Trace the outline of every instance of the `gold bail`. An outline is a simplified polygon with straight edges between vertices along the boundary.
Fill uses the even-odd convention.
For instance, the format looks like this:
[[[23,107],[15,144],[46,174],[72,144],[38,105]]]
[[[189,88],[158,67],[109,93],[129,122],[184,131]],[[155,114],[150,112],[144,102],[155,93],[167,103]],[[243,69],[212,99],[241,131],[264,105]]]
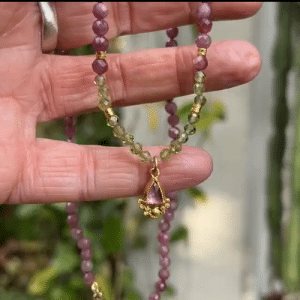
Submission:
[[[151,168],[150,173],[152,177],[153,178],[157,178],[160,174],[160,172],[158,168],[158,160],[156,156],[154,158],[154,165],[152,169]]]

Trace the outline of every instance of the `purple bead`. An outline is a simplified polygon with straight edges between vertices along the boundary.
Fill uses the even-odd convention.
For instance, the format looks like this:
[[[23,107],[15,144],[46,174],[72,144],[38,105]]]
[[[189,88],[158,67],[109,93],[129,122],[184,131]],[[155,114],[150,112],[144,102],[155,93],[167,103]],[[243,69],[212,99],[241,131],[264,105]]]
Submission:
[[[85,273],[84,276],[84,282],[88,285],[94,284],[92,283],[95,281],[95,277],[93,273],[91,272],[87,272],[89,273]]]
[[[177,37],[178,33],[178,28],[176,27],[172,27],[174,28],[170,28],[166,30],[166,32],[168,36],[170,39],[175,39],[173,38]]]
[[[160,255],[165,256],[167,256],[169,253],[169,249],[166,245],[162,245],[159,247],[159,251]]]
[[[174,217],[174,213],[173,211],[168,209],[165,213],[164,215],[164,219],[170,222],[172,221]]]
[[[108,40],[104,37],[106,36],[96,36],[93,41],[92,44],[93,49],[97,52],[103,51],[107,51],[108,47]]]
[[[171,201],[170,205],[170,209],[174,210],[173,211],[177,210],[178,206],[178,201],[173,201],[175,200]]]
[[[77,203],[72,203],[70,202],[66,204],[66,210],[68,214],[76,214],[77,212],[78,207]]]
[[[166,42],[165,46],[168,47],[176,47],[178,45],[176,40],[170,39],[172,40],[170,40],[167,42]]]
[[[95,72],[99,75],[101,75],[107,71],[108,69],[108,65],[106,61],[107,60],[94,60],[93,65],[92,63],[92,67],[94,71]]]
[[[155,288],[157,292],[161,292],[165,291],[167,286],[166,285],[165,281],[162,280],[162,279],[158,279],[160,280],[156,282],[155,287]]]
[[[71,233],[71,234],[73,238],[73,239],[78,240],[82,239],[83,236],[81,228],[77,227],[78,228],[72,228]]]
[[[211,44],[211,40],[210,36],[204,33],[202,34],[203,33],[199,34],[197,38],[196,37],[195,42],[198,48],[203,48],[207,49]]]
[[[162,268],[159,272],[159,277],[163,280],[165,281],[166,280],[169,278],[170,274],[167,268]]]
[[[90,260],[92,257],[92,250],[89,248],[85,249],[84,248],[81,252],[81,258],[84,260]]]
[[[177,199],[177,195],[178,197],[177,192],[178,191],[170,191],[172,192],[168,192],[167,191],[166,196],[172,200],[175,199]]]
[[[176,114],[177,108],[177,107],[176,103],[172,102],[167,102],[167,104],[165,106],[166,113],[167,112],[170,114]]]
[[[201,71],[205,69],[208,65],[208,62],[206,56],[196,56],[198,57],[194,58],[193,62],[194,70],[197,71]]]
[[[165,221],[166,220],[161,220],[159,224],[159,229],[163,232],[165,232],[169,230],[170,228],[170,223]]]
[[[202,18],[207,18],[211,19],[212,15],[212,10],[211,5],[207,4],[209,3],[202,2],[198,7],[196,14],[199,21]]]
[[[174,127],[175,126],[179,124],[179,118],[178,116],[174,114],[175,115],[170,115],[168,119],[168,123],[172,126]]]
[[[168,132],[170,138],[171,137],[172,139],[176,139],[179,133],[180,133],[180,129],[177,127],[171,127]]]
[[[73,136],[74,138],[76,132],[76,128],[72,126],[66,126],[65,129],[65,133],[68,139],[73,139]]]
[[[200,33],[209,33],[211,31],[212,27],[212,22],[211,20],[206,18],[202,18],[198,23],[197,21],[197,28]]]
[[[67,221],[70,227],[73,228],[77,227],[79,222],[79,217],[75,214],[71,214],[73,215],[70,215],[67,217]]]
[[[109,27],[108,28],[108,23],[104,20],[95,20],[92,27],[93,31],[96,35],[101,36],[105,35],[108,31]]]
[[[79,240],[77,244],[77,246],[81,249],[89,249],[91,246],[91,244],[88,238],[83,238]]]
[[[76,119],[75,117],[71,116],[67,117],[65,117],[65,126],[67,126],[71,127],[75,125]]]
[[[160,262],[159,262],[162,267],[165,268],[169,266],[171,261],[170,262],[170,258],[169,257],[165,257],[161,256],[160,258]]]
[[[168,245],[169,241],[170,243],[170,238],[169,234],[162,232],[160,232],[158,236],[158,241],[163,245]]]
[[[150,293],[149,300],[160,300],[160,296],[159,293],[152,293],[151,295]]]
[[[101,19],[105,18],[108,14],[108,10],[107,6],[103,3],[99,3],[95,4],[93,8],[93,12],[94,16],[98,19]]]
[[[83,262],[82,260],[81,267],[82,272],[84,272],[84,273],[92,271],[93,267],[93,264],[91,260],[84,260]]]

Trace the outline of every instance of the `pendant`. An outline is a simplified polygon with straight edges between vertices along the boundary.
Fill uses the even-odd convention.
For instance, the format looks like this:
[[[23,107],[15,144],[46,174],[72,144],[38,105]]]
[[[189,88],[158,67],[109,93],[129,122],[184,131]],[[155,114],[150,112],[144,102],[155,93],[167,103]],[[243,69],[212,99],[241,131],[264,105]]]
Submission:
[[[155,162],[154,167],[150,170],[151,178],[147,184],[145,188],[144,194],[142,198],[138,200],[139,207],[144,210],[144,215],[153,218],[157,218],[165,213],[166,209],[170,208],[170,199],[166,197],[164,190],[158,178],[159,174],[158,163],[157,157],[153,157]]]

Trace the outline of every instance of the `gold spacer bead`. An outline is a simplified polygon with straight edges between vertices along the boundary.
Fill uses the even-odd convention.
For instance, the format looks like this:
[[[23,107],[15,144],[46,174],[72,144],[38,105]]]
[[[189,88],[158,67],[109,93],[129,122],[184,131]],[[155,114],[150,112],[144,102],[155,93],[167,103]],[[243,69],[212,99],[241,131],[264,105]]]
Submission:
[[[96,52],[96,60],[102,60],[106,59],[107,56],[106,51],[99,51],[101,52]]]
[[[107,118],[115,115],[113,108],[108,108],[104,110],[105,115]]]
[[[191,110],[192,114],[193,113],[199,114],[202,108],[202,105],[200,104],[194,104]]]
[[[206,56],[207,50],[208,49],[203,48],[199,48],[197,54],[199,56]]]

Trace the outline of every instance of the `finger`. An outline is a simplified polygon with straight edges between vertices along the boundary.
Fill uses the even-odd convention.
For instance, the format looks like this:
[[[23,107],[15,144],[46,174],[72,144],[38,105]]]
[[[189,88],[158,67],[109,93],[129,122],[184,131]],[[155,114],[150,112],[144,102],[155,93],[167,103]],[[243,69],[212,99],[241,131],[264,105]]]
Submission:
[[[109,13],[107,20],[109,27],[109,31],[107,35],[109,39],[120,35],[140,33],[154,31],[191,24],[194,24],[196,20],[196,12],[199,2],[117,2],[107,2]],[[76,48],[91,43],[94,37],[94,34],[91,28],[95,18],[92,13],[94,3],[88,2],[81,2],[76,4],[65,2],[55,2],[57,12],[59,29],[58,44],[59,49],[66,50]],[[262,4],[261,2],[212,2],[213,20],[219,20],[240,19],[252,16],[258,11]]]
[[[38,139],[24,164],[24,173],[20,175],[22,179],[12,192],[8,204],[29,203],[47,203],[73,201],[73,202],[127,197],[141,195],[150,177],[149,173],[151,165],[141,163],[137,157],[132,155],[128,148],[120,148],[78,145],[64,142],[42,139]],[[194,147],[185,146],[180,154],[173,157],[171,161],[159,163],[160,173],[160,181],[166,191],[181,190],[199,184],[209,177],[212,171],[212,161],[208,153],[201,149]],[[147,147],[153,155],[158,155],[163,147]]]
[[[118,55],[109,55],[108,60],[109,69],[106,76],[108,85],[114,106],[123,106],[162,101],[179,96],[192,94],[194,81],[193,60],[196,54],[196,46],[186,46],[173,48],[154,49]],[[42,96],[44,103],[44,109],[38,119],[39,123],[66,116],[87,112],[96,109],[98,105],[97,89],[93,82],[95,75],[91,67],[93,57],[44,56],[48,61],[48,75],[50,79],[45,81],[49,86],[44,90],[49,92]],[[206,91],[212,91],[219,90],[243,84],[253,79],[259,72],[261,65],[261,61],[259,53],[253,45],[247,42],[237,40],[212,43],[207,55],[209,63],[206,73]]]

